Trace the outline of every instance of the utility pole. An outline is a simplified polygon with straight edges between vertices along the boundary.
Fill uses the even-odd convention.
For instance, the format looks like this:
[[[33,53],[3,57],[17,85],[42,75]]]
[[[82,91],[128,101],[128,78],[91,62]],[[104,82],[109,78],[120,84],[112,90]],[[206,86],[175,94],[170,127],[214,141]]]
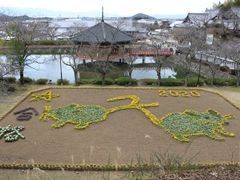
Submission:
[[[63,80],[62,67],[62,56],[61,52],[59,52],[60,62],[60,75],[61,85],[63,85]]]

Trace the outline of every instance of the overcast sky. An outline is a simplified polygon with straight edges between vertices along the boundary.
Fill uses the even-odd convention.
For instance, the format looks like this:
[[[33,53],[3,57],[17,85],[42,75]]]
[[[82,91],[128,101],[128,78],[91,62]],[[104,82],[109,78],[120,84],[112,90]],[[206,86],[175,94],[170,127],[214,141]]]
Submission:
[[[31,8],[46,9],[46,11],[55,11],[59,13],[59,15],[64,15],[64,12],[69,14],[69,12],[93,16],[101,12],[101,6],[104,5],[105,13],[118,16],[130,16],[140,12],[151,15],[163,14],[166,15],[186,14],[189,12],[203,12],[207,8],[211,8],[214,3],[222,2],[225,0],[0,0],[0,9],[9,8],[25,8],[23,9]],[[43,10],[41,14],[44,14]]]

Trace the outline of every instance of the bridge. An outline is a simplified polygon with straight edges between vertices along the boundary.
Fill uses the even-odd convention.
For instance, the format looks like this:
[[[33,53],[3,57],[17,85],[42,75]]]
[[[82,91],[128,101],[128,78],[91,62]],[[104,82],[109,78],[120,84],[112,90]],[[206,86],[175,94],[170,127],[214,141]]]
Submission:
[[[216,65],[219,65],[221,67],[227,67],[231,70],[235,70],[237,66],[236,62],[228,58],[224,58],[219,56],[214,55],[202,52],[198,52],[197,54],[196,52],[196,59],[200,60],[200,59],[206,62],[208,62],[212,63]]]
[[[140,50],[138,51],[133,51],[131,52],[111,54],[109,59],[111,60],[118,59],[126,59],[130,57],[140,57],[155,56],[159,55],[160,56],[169,56],[174,54],[174,52],[169,50]],[[88,54],[80,53],[79,56],[80,58],[85,59],[103,60],[105,60],[107,55],[106,54],[102,56],[97,53],[93,54]]]
[[[175,52],[167,49],[163,50],[152,50],[146,49],[148,50],[137,50],[129,52],[121,53],[111,54],[110,58],[112,59],[121,58],[126,58],[132,56],[142,57],[151,56],[162,55],[160,56],[173,55],[174,53]],[[44,52],[51,53],[52,50],[52,53],[57,53],[59,50],[60,49],[67,52],[69,50],[75,46],[72,45],[32,45],[28,48],[34,52],[32,53],[40,51],[41,53]],[[95,53],[94,50],[92,54],[88,53],[79,53],[80,58],[87,59],[92,59],[99,60],[102,58],[105,58],[104,56],[102,57],[98,54],[97,50],[97,48]],[[2,46],[4,47],[0,47],[0,50],[6,50],[10,49],[6,46]],[[80,46],[80,50],[81,52],[81,48]],[[83,48],[85,48],[84,46]]]

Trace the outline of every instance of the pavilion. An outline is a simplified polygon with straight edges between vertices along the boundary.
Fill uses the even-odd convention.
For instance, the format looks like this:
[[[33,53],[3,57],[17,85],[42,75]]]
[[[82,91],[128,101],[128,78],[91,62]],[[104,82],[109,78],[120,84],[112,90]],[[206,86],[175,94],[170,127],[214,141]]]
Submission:
[[[119,28],[116,28],[104,22],[104,18],[103,11],[102,9],[102,17],[101,22],[85,30],[74,35],[72,39],[77,44],[83,44],[87,45],[98,44],[105,46],[103,45],[122,45],[131,43],[132,40],[133,42],[133,37],[130,35],[121,31]]]

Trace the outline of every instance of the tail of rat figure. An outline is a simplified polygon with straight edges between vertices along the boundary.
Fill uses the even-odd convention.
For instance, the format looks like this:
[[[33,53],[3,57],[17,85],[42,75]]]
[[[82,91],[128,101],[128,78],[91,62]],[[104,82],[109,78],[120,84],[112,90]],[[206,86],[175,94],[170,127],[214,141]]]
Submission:
[[[131,100],[130,104],[126,105],[124,105],[112,108],[108,110],[108,113],[112,113],[118,111],[128,109],[137,109],[143,112],[150,120],[153,124],[158,125],[159,125],[159,119],[150,111],[145,108],[150,107],[154,107],[159,106],[159,103],[157,102],[149,104],[147,104],[139,103],[140,99],[138,96],[134,95],[128,95],[124,96],[120,96],[106,100],[109,102],[111,102],[121,100],[129,99]]]

